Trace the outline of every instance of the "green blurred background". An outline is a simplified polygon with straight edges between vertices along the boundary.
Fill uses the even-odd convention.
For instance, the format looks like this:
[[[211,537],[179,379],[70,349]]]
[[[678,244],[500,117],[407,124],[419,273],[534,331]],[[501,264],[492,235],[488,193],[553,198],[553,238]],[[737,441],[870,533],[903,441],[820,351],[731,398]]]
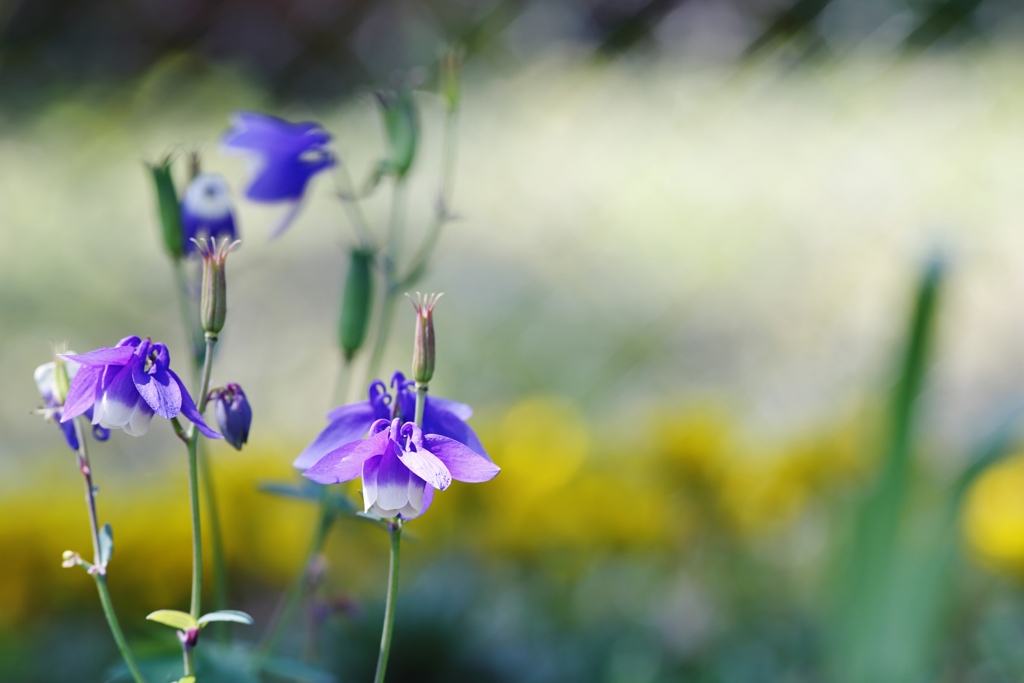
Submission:
[[[60,341],[81,352],[136,334],[166,341],[181,368],[188,358],[144,162],[194,147],[232,183],[244,245],[229,261],[230,311],[213,380],[244,385],[256,415],[247,449],[212,448],[213,467],[226,536],[231,606],[254,614],[258,626],[233,633],[254,642],[310,542],[315,506],[258,492],[259,482],[295,480],[290,461],[324,426],[340,362],[335,344],[338,306],[352,232],[329,176],[317,177],[304,213],[283,238],[267,241],[278,212],[242,199],[246,169],[216,146],[232,112],[249,108],[323,122],[352,175],[363,178],[383,151],[383,134],[370,90],[406,73],[422,74],[423,139],[409,198],[411,235],[421,235],[429,223],[441,156],[441,107],[431,77],[441,45],[459,41],[467,50],[454,205],[460,219],[447,227],[423,290],[446,292],[437,312],[438,359],[433,391],[475,406],[473,424],[503,472],[493,483],[454,487],[409,528],[389,681],[670,683],[1016,681],[1024,675],[1024,455],[1016,456],[1014,412],[1024,376],[1024,192],[1024,8],[1007,0],[740,0],[416,1],[13,0],[0,6],[0,496],[0,681],[105,681],[117,657],[88,576],[60,568],[61,551],[89,548],[79,473],[57,430],[40,419],[32,372]],[[119,433],[92,449],[101,520],[112,523],[118,544],[109,582],[124,626],[142,656],[174,655],[176,639],[144,615],[188,604],[190,558],[185,455],[166,422],[141,439]],[[352,518],[333,529],[318,581],[284,648],[346,682],[371,679],[383,606],[388,544],[379,530]],[[406,371],[411,350],[412,310],[400,313],[385,365]],[[365,206],[371,221],[382,226],[388,205],[382,192]]]

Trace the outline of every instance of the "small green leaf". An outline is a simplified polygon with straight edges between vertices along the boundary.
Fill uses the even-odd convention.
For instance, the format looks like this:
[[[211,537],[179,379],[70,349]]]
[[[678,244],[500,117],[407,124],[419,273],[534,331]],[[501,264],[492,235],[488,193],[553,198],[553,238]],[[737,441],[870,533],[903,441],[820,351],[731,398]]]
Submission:
[[[232,622],[250,625],[254,624],[253,618],[249,615],[243,612],[235,610],[222,610],[209,613],[200,617],[196,623],[201,627],[212,622]]]
[[[110,561],[114,548],[111,525],[108,523],[103,526],[99,534],[99,554],[100,564],[105,567]]]
[[[175,610],[158,610],[148,615],[146,619],[160,623],[177,629],[184,630],[198,628],[199,624],[190,614]]]
[[[196,683],[196,677],[194,676],[187,676],[178,680],[177,683]]]

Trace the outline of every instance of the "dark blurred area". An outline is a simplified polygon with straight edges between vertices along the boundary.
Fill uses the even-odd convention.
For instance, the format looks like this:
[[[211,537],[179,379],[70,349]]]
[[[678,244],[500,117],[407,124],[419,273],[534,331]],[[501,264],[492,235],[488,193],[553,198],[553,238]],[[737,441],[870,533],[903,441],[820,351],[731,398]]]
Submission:
[[[794,60],[842,55],[859,47],[905,52],[1018,39],[1024,34],[1024,6],[1012,0],[585,0],[449,0],[291,0],[100,0],[7,0],[0,9],[0,89],[6,109],[41,103],[56,91],[81,85],[111,86],[139,76],[168,55],[187,53],[196,57],[194,68],[226,64],[238,68],[283,101],[314,101],[342,97],[359,85],[384,81],[399,71],[434,61],[440,43],[459,42],[471,53],[499,65],[514,62],[552,45],[572,44],[598,58],[613,58],[636,51],[680,50],[703,59],[751,58],[782,49]]]

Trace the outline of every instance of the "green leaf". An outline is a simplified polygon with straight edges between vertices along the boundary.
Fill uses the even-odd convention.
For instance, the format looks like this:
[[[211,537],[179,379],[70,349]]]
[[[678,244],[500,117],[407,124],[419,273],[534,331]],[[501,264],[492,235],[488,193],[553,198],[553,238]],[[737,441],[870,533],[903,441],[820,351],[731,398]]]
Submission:
[[[156,193],[158,215],[160,220],[164,245],[170,256],[175,259],[182,258],[184,251],[183,234],[180,215],[180,206],[171,171],[173,157],[169,156],[149,166]]]
[[[199,624],[190,614],[175,610],[158,610],[148,615],[146,619],[160,623],[181,630],[186,630],[200,627]]]
[[[320,500],[319,485],[313,484],[312,486],[300,485],[294,485],[276,482],[260,482],[257,487],[260,492],[285,497],[316,501]]]
[[[234,622],[249,625],[253,625],[254,621],[252,617],[246,613],[235,610],[219,610],[202,616],[198,619],[197,624],[202,627],[211,622]]]
[[[107,523],[102,528],[99,533],[99,556],[100,564],[105,567],[110,561],[114,548],[111,525]]]
[[[194,676],[187,676],[182,678],[177,681],[177,683],[195,683],[196,681],[196,677]]]

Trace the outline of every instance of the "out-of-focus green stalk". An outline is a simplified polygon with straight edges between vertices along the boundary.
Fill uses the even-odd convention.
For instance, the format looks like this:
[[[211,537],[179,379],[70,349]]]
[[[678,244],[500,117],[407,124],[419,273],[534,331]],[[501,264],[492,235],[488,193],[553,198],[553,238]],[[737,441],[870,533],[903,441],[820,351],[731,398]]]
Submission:
[[[321,487],[320,514],[315,533],[301,567],[300,573],[294,578],[276,616],[272,621],[261,642],[260,652],[264,661],[275,651],[284,635],[286,627],[291,621],[308,584],[310,564],[322,552],[330,529],[336,517],[329,503],[329,493],[326,487]]]
[[[390,554],[388,588],[385,607],[385,614],[380,649],[374,683],[383,683],[390,652],[394,621],[395,604],[396,600],[399,575],[400,543],[402,524],[401,519],[397,518],[394,522],[389,522],[390,544]]]
[[[183,648],[183,668],[185,676],[195,676],[194,652],[194,648],[185,645]]]
[[[398,263],[401,252],[401,239],[403,231],[406,182],[404,178],[396,178],[392,195],[392,204],[389,224],[386,259],[384,265],[384,294],[377,322],[377,330],[369,364],[367,381],[378,375],[389,335],[397,297],[400,292],[398,277]]]
[[[93,546],[93,565],[103,570],[92,574],[96,584],[103,611],[112,635],[123,658],[136,683],[146,683],[139,669],[121,628],[112,603],[106,581],[106,566],[101,563],[98,518],[95,497],[95,488],[92,481],[92,474],[85,437],[85,431],[82,427],[82,418],[75,418],[74,427],[79,444],[78,453],[79,465],[85,484],[87,508],[89,513],[90,529]]]
[[[415,386],[416,391],[415,410],[414,423],[422,428],[426,396],[428,391],[428,384],[417,382]]]

